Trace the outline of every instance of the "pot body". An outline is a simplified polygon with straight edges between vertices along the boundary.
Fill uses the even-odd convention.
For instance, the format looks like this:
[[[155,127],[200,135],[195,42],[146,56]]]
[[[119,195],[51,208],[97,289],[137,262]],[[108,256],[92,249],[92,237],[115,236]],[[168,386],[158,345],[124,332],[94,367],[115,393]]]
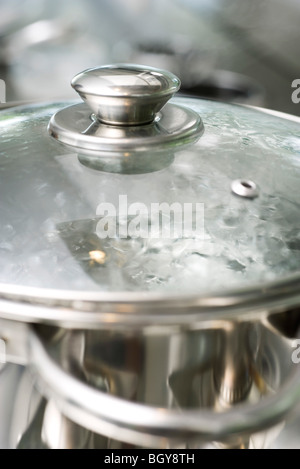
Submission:
[[[202,323],[198,329],[167,327],[147,327],[128,330],[74,330],[48,326],[35,326],[35,333],[43,342],[51,358],[67,373],[99,392],[122,398],[130,403],[138,403],[155,408],[201,411],[209,411],[216,415],[242,405],[253,405],[270,395],[277,393],[299,366],[292,362],[293,345],[298,334],[298,312],[294,310],[269,315],[262,321],[212,321]],[[104,449],[149,447],[180,448],[225,447],[238,448],[271,446],[285,424],[285,419],[270,428],[255,428],[251,431],[227,435],[213,443],[204,434],[193,439],[179,440],[175,443],[163,437],[158,445],[149,445],[146,437],[145,444],[135,443],[133,438],[130,443],[122,442],[122,430],[116,431],[114,438],[94,431],[87,425],[80,425],[66,417],[54,398],[44,397],[42,387],[36,387],[31,362],[26,366],[4,364],[0,374],[1,384],[0,412],[2,416],[1,437],[1,446],[5,448],[97,448]]]

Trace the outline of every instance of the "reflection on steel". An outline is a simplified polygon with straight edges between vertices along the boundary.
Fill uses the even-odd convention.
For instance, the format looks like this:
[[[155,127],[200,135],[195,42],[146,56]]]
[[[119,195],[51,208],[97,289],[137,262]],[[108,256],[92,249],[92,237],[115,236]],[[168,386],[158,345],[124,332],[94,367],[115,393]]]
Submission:
[[[117,64],[87,70],[75,76],[72,81],[72,86],[79,94],[85,103],[64,108],[53,115],[50,121],[48,129],[51,136],[63,143],[90,150],[105,150],[110,152],[148,151],[150,146],[161,147],[166,145],[172,148],[198,139],[204,131],[202,120],[197,113],[190,109],[165,103],[179,90],[180,80],[170,72],[154,68],[128,64]]]
[[[106,255],[103,251],[99,250],[93,250],[95,251],[90,251],[89,254],[91,261],[100,264],[104,264],[106,259]]]
[[[256,184],[252,181],[248,180],[234,180],[231,187],[233,193],[239,196],[249,198],[255,198],[258,196],[258,192]]]
[[[157,112],[159,112],[166,103],[180,88],[180,80],[170,72],[150,67],[139,66],[130,64],[120,64],[116,65],[110,65],[87,70],[75,76],[71,83],[73,88],[78,92],[80,96],[96,114],[99,120],[105,123],[115,125],[138,125],[150,123],[154,120]]]

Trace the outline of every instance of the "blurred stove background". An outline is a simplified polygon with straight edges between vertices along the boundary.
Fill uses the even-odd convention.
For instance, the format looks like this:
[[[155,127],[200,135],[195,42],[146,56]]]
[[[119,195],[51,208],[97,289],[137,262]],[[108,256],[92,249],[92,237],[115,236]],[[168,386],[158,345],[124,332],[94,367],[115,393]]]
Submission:
[[[77,72],[87,68],[113,62],[134,62],[173,70],[182,79],[182,90],[184,94],[259,105],[300,116],[300,104],[294,104],[291,99],[293,80],[300,78],[299,43],[300,0],[87,0],[0,0],[0,79],[5,80],[7,88],[7,101],[35,101],[76,97],[69,85],[70,80]]]

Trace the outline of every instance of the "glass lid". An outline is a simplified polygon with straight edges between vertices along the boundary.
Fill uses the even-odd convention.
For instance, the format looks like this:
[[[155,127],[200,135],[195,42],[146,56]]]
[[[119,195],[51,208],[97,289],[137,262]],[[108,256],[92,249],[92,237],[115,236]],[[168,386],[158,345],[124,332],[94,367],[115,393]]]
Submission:
[[[149,149],[114,152],[83,149],[74,142],[69,146],[56,141],[47,126],[52,116],[74,103],[61,103],[8,109],[0,113],[1,142],[0,159],[0,284],[4,285],[84,292],[137,292],[168,295],[212,295],[217,292],[238,291],[283,280],[300,272],[300,123],[296,118],[256,109],[210,101],[173,97],[168,106],[174,106],[198,116],[205,128],[191,142],[186,139],[173,145],[169,141],[166,147],[151,145]],[[118,132],[123,136],[124,129],[114,126],[114,140]],[[126,139],[132,130],[126,128]]]

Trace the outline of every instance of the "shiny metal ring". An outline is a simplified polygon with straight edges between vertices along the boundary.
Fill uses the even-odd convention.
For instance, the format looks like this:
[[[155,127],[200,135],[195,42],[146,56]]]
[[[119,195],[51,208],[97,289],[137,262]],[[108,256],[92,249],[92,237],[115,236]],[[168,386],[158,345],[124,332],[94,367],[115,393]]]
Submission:
[[[299,401],[300,395],[300,367],[291,375],[277,392],[266,397],[254,405],[237,405],[222,413],[218,413],[208,410],[171,410],[164,408],[159,408],[131,402],[106,394],[87,385],[67,373],[53,361],[42,342],[31,329],[29,336],[29,349],[31,368],[36,380],[39,390],[49,399],[54,399],[57,406],[63,414],[76,423],[90,430],[114,439],[137,445],[159,448],[164,448],[184,442],[215,441],[224,441],[238,436],[249,435],[270,427],[284,420]]]

